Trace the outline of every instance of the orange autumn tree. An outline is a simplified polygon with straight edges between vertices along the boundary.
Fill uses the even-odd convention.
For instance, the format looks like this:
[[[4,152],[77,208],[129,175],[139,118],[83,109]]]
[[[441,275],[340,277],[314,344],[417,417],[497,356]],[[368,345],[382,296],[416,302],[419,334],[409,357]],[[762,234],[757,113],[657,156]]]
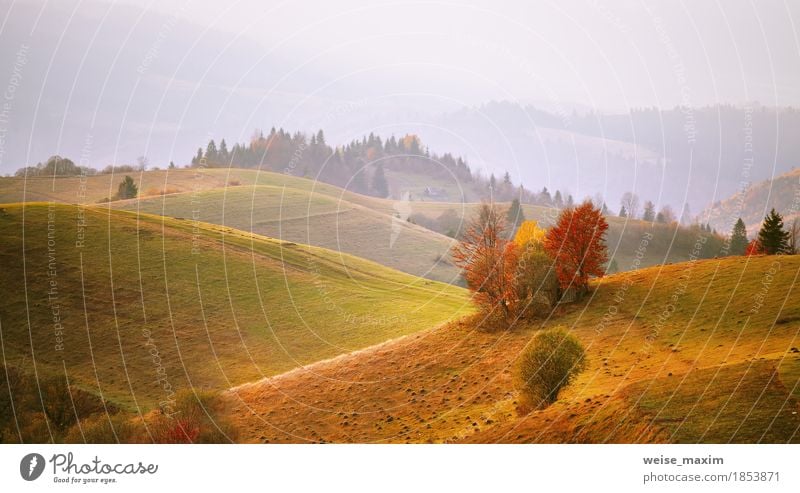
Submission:
[[[505,238],[506,223],[504,215],[495,208],[494,204],[482,203],[476,216],[467,227],[462,239],[451,251],[455,264],[463,269],[463,275],[469,288],[474,294],[474,300],[486,314],[494,313],[496,309],[507,322],[512,318],[516,301],[514,277],[517,260],[516,245]]]
[[[562,210],[555,225],[547,231],[544,243],[545,250],[555,260],[557,277],[562,291],[572,285],[580,295],[588,291],[588,280],[590,276],[602,277],[605,271],[603,266],[608,260],[605,238],[608,225],[600,210],[589,201],[585,201],[579,206]]]

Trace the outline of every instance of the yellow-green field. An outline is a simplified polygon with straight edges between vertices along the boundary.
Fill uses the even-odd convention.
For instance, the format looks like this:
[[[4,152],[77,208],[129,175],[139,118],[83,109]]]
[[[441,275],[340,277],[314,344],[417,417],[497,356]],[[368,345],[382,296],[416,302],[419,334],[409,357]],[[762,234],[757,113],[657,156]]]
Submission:
[[[192,218],[293,242],[309,244],[371,260],[414,275],[451,283],[458,282],[460,272],[450,261],[448,253],[452,245],[452,239],[393,216],[347,200],[339,196],[311,192],[305,189],[266,185],[221,188],[195,193],[182,193],[159,197],[144,198],[139,200],[115,202],[112,207],[174,217]],[[352,258],[346,255],[342,257],[343,263]]]
[[[475,318],[463,320],[372,349],[230,392],[231,414],[242,431],[241,440],[260,442],[590,442],[773,443],[800,442],[800,293],[796,287],[800,268],[800,256],[713,259],[652,268],[610,276],[595,284],[589,297],[579,303],[561,306],[548,320],[524,321],[508,331],[483,331]],[[588,367],[552,407],[528,413],[520,409],[513,381],[517,356],[538,330],[561,326],[575,335],[587,349]]]
[[[463,223],[471,218],[477,207],[477,202],[442,202],[415,200],[408,202],[364,196],[325,183],[284,174],[237,168],[160,170],[131,174],[140,188],[140,200],[112,202],[112,207],[191,219],[195,214],[205,221],[285,239],[319,246],[369,259],[408,273],[446,282],[458,282],[458,273],[445,254],[451,242],[446,236],[404,222],[403,218],[419,214],[433,219],[450,210]],[[672,226],[608,216],[610,226],[607,241],[610,253],[621,271],[689,259],[698,237],[694,232]],[[123,174],[90,176],[84,179],[66,177],[0,178],[0,202],[51,200],[68,203],[93,204],[114,194]],[[525,216],[547,226],[553,223],[559,210],[539,206],[523,205]],[[412,174],[400,174],[410,189],[417,190],[430,180]],[[654,234],[643,255],[636,256],[645,234]],[[459,198],[457,191],[450,190],[453,201]]]
[[[471,311],[465,289],[412,276],[374,263],[316,247],[277,240],[204,223],[106,209],[58,204],[29,203],[0,205],[0,279],[2,351],[6,364],[45,374],[67,375],[71,383],[127,408],[151,409],[171,391],[192,388],[220,390],[435,326]]]

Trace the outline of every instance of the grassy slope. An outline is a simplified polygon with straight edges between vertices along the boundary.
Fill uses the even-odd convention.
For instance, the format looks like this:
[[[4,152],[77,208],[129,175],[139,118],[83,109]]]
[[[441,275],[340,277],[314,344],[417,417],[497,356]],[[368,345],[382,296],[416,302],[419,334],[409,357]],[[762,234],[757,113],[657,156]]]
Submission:
[[[167,395],[157,382],[159,362],[171,387],[176,390],[190,386],[215,389],[226,388],[425,329],[469,311],[465,290],[411,276],[369,262],[319,248],[283,242],[207,224],[86,207],[86,237],[83,248],[76,248],[78,207],[29,203],[25,205],[4,205],[0,215],[0,281],[2,345],[4,360],[30,368],[33,361],[38,372],[67,372],[70,381],[126,407],[138,405],[148,409]],[[54,280],[64,338],[64,349],[57,352],[51,309],[46,298]],[[52,214],[54,259],[48,257],[48,213]],[[54,261],[55,276],[48,275],[50,260]]]
[[[424,274],[436,280],[452,280],[455,271],[451,266],[438,260],[439,254],[446,246],[446,238],[416,228],[404,230],[398,238],[397,248],[389,248],[392,218],[396,213],[397,202],[353,193],[328,184],[282,174],[235,168],[231,169],[187,169],[152,171],[133,175],[144,199],[143,210],[155,213],[178,211],[182,217],[191,217],[188,205],[193,199],[203,205],[200,211],[201,219],[212,222],[221,221],[222,198],[226,209],[233,209],[225,218],[229,225],[243,229],[274,234],[278,226],[272,222],[281,209],[272,201],[265,204],[253,200],[253,188],[238,189],[229,184],[273,186],[292,192],[290,202],[284,197],[285,207],[291,218],[283,229],[283,238],[337,249],[337,240],[341,240],[343,251],[372,259],[414,274]],[[676,235],[674,229],[665,225],[651,225],[637,220],[609,217],[608,244],[620,270],[630,270],[644,231],[655,232],[656,237],[641,260],[643,266],[688,260],[696,238],[683,231]],[[94,203],[115,193],[121,175],[99,175],[87,178],[82,188],[79,178],[0,178],[0,203],[22,201],[24,192],[27,200],[52,200],[70,203]],[[447,210],[453,210],[463,221],[471,218],[478,204],[472,203],[411,201],[409,211],[435,218]],[[312,217],[314,229],[306,227],[304,216],[308,215],[310,203],[312,210],[322,207],[319,202],[328,202],[328,209],[334,205],[343,211],[335,217],[339,221],[326,221],[324,217]],[[525,216],[548,226],[557,218],[557,210],[539,206],[525,205]],[[188,194],[182,197],[170,196],[164,202],[163,197],[148,195],[163,190]],[[136,204],[121,202],[114,205],[133,209]],[[306,231],[312,231],[310,241],[292,239],[309,235]],[[78,197],[79,190],[85,192],[85,198]],[[456,190],[451,196],[456,200],[459,195]]]
[[[791,349],[800,346],[800,294],[795,287],[800,269],[800,256],[787,257],[729,258],[684,263],[614,275],[603,280],[588,300],[568,307],[543,325],[568,327],[588,349],[589,366],[558,403],[543,411],[520,415],[512,382],[515,358],[539,328],[538,321],[506,332],[486,332],[474,329],[475,323],[462,321],[272,379],[269,383],[242,387],[229,393],[233,414],[240,423],[245,439],[255,441],[434,442],[457,441],[498,442],[799,442],[800,354]],[[670,304],[670,316],[658,319]],[[762,289],[768,294],[759,306]],[[645,342],[650,334],[655,337],[653,344]],[[599,323],[610,312],[606,325]]]
[[[212,169],[182,169],[149,171],[142,173],[105,174],[86,177],[83,181],[77,177],[60,177],[0,178],[0,203],[9,203],[25,201],[54,201],[70,203],[93,204],[116,193],[118,184],[124,175],[132,175],[139,188],[140,196],[156,195],[165,190],[171,193],[185,193],[216,189],[234,185],[263,185],[284,186],[336,197],[342,196],[351,201],[368,205],[373,203],[373,199],[348,192],[331,185],[289,175],[248,169],[226,168]]]
[[[396,214],[393,201],[360,195],[324,183],[282,174],[245,169],[176,169],[132,174],[140,189],[141,201],[115,201],[113,207],[176,217],[193,218],[286,240],[319,246],[369,259],[411,274],[446,282],[458,281],[459,272],[444,256],[451,244],[450,238],[392,218]],[[97,175],[86,178],[83,182],[78,178],[0,178],[0,202],[51,200],[61,202],[91,204],[114,194],[121,175]],[[157,192],[165,190],[171,193],[163,197]]]
[[[456,282],[460,272],[448,259],[447,253],[452,244],[450,238],[347,200],[327,194],[313,193],[303,189],[260,185],[231,187],[204,191],[196,194],[180,194],[114,203],[115,207],[175,217],[193,218],[289,241],[310,244],[368,259],[411,274],[445,282]]]

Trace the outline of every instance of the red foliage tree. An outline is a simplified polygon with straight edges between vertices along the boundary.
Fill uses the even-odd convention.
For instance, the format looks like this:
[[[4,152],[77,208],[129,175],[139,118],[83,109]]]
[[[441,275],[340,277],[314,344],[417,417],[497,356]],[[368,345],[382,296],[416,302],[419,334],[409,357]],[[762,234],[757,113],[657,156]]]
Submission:
[[[745,250],[745,256],[757,255],[761,255],[765,253],[765,251],[761,243],[758,239],[752,239],[748,244]]]
[[[455,264],[463,269],[463,274],[468,287],[474,294],[474,301],[488,313],[498,309],[508,322],[514,312],[514,306],[516,302],[514,278],[517,260],[517,252],[516,245],[505,238],[505,216],[492,205],[484,203],[480,208],[477,215],[468,226],[461,241],[451,251]]]
[[[157,443],[170,444],[190,444],[196,441],[200,433],[200,425],[194,419],[188,418],[167,418],[167,421],[161,424],[161,426],[156,428],[154,435],[154,441]]]
[[[608,225],[600,210],[589,201],[586,201],[579,206],[562,210],[555,225],[547,231],[544,244],[545,250],[555,260],[557,277],[562,290],[572,286],[580,293],[584,293],[588,288],[589,276],[602,277],[605,271],[603,265],[608,259],[605,238]]]

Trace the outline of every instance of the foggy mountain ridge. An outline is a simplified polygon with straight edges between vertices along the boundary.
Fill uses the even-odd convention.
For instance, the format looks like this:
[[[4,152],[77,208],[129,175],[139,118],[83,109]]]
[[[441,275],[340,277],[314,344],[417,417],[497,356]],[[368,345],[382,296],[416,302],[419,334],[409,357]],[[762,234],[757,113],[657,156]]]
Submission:
[[[382,136],[416,134],[432,152],[464,156],[472,169],[500,175],[509,170],[514,181],[532,190],[557,189],[570,192],[578,199],[602,194],[611,210],[618,211],[620,194],[631,190],[648,200],[680,210],[686,201],[694,213],[737,192],[742,183],[768,179],[790,170],[800,158],[800,116],[796,110],[743,104],[664,109],[644,108],[626,112],[594,112],[584,103],[526,97],[523,103],[500,99],[481,104],[430,91],[426,93],[376,66],[360,72],[337,73],[318,59],[294,58],[288,44],[270,48],[263,42],[212,26],[203,27],[182,17],[122,4],[61,2],[43,10],[36,1],[10,5],[16,22],[6,24],[0,35],[0,59],[8,77],[21,46],[27,46],[21,81],[9,110],[0,170],[5,175],[58,154],[99,169],[109,164],[133,164],[139,156],[146,156],[152,166],[183,165],[210,139],[246,142],[256,129],[278,127],[310,134],[322,128],[330,144],[343,144],[371,133]],[[441,75],[435,67],[425,66],[431,82]]]

